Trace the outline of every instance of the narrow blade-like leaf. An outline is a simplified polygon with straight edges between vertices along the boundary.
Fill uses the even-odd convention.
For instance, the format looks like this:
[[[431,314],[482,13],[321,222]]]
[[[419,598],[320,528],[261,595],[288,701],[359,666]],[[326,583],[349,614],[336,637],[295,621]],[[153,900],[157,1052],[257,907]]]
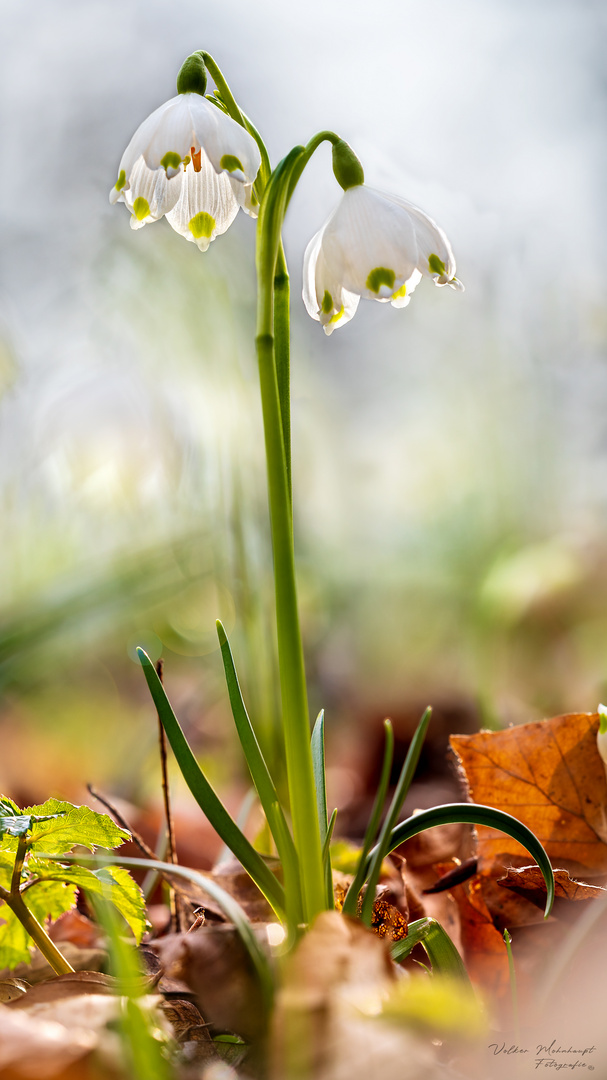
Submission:
[[[217,628],[230,702],[235,725],[252,778],[283,866],[286,890],[290,903],[294,903],[294,922],[302,922],[301,894],[298,859],[293,840],[273,781],[260,747],[243,699],[229,641],[221,621],[217,620]]]
[[[400,961],[408,956],[416,944],[422,944],[431,962],[433,972],[455,977],[469,983],[469,978],[464,964],[457,949],[449,936],[438,921],[430,917],[417,920],[409,924],[406,937],[390,947],[393,960]]]
[[[156,708],[184,778],[192,794],[218,834],[238,859],[281,919],[285,910],[284,889],[243,834],[225,808],[201,770],[188,743],[171,706],[161,681],[152,662],[142,648],[136,648]]]
[[[383,861],[388,849],[390,833],[396,824],[415,772],[431,716],[432,708],[428,707],[423,714],[412,739],[403,765],[392,801],[381,830],[375,855],[371,861],[366,892],[364,897],[361,914],[363,922],[370,926],[375,895]]]
[[[391,721],[387,718],[384,722],[385,740],[384,755],[380,780],[361,852],[356,874],[345,898],[342,911],[346,914],[356,917],[357,911],[358,897],[366,879],[369,867],[368,855],[376,835],[379,825],[389,783],[393,757],[394,737]]]

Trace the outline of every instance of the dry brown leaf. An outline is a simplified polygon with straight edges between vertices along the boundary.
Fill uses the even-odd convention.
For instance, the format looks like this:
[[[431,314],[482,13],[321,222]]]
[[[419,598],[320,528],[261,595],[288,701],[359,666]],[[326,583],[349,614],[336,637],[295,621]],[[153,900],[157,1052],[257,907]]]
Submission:
[[[451,736],[451,744],[458,758],[467,783],[470,800],[506,811],[528,826],[542,842],[552,862],[576,874],[607,872],[607,784],[604,766],[596,747],[599,714],[575,713],[494,732],[483,731],[469,736]],[[528,863],[529,856],[523,847],[502,832],[478,825],[478,853],[484,870],[502,855],[510,855]]]
[[[504,876],[498,879],[497,884],[504,888],[512,890],[543,909],[546,901],[546,884],[539,866],[532,865],[519,868],[509,868]],[[555,887],[555,894],[556,898],[575,901],[596,899],[606,894],[607,890],[601,887],[573,880],[565,869],[554,869]]]
[[[472,981],[484,990],[500,999],[510,992],[510,984],[508,960],[506,948],[502,935],[495,926],[483,894],[483,881],[479,874],[451,890],[453,896],[459,908],[461,941],[466,967]]]
[[[153,944],[168,977],[186,985],[195,995],[203,1018],[221,1028],[238,1034],[248,1041],[253,1041],[262,1034],[264,1022],[263,1008],[260,999],[258,980],[249,957],[235,928],[225,924],[205,925],[190,933],[168,935]]]

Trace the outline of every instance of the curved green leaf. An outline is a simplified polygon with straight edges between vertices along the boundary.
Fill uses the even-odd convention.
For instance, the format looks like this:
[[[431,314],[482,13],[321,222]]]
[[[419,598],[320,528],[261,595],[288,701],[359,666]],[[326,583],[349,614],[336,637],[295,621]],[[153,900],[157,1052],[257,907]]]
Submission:
[[[274,981],[268,958],[263,950],[245,913],[238,903],[212,879],[195,870],[175,864],[153,860],[114,856],[92,856],[70,855],[61,857],[61,862],[79,863],[93,868],[106,867],[119,865],[131,869],[155,870],[167,876],[181,877],[194,883],[202,890],[212,897],[235,927],[240,936],[259,978],[263,1000],[269,1011],[271,1007],[274,991]],[[49,855],[49,860],[55,860],[57,856]],[[46,857],[41,854],[39,858]]]
[[[413,836],[429,828],[444,824],[459,823],[482,825],[505,832],[527,849],[541,869],[547,887],[547,900],[545,910],[545,919],[549,916],[554,900],[555,887],[553,871],[547,853],[538,839],[527,827],[511,815],[503,811],[479,804],[461,803],[451,803],[421,811],[410,818],[398,824],[391,832],[389,844],[386,854],[393,850]],[[369,855],[368,865],[375,852],[375,848]]]

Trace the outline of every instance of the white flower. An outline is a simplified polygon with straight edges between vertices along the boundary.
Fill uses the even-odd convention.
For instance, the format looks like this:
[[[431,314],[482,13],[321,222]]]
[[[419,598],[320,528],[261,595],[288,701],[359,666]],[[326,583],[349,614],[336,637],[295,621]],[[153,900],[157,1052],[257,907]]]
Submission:
[[[253,216],[257,216],[252,199],[252,188],[261,160],[258,146],[250,134],[200,93],[189,92],[178,94],[154,111],[137,129],[121,159],[118,179],[110,194],[110,202],[123,201],[131,212],[131,227],[136,229],[165,215],[173,228],[204,251],[216,236],[226,231],[241,206]]]
[[[324,226],[309,243],[305,253],[303,299],[309,314],[322,324],[326,334],[349,321],[355,313],[361,296],[402,307],[408,304],[413,291],[423,275],[431,278],[438,285],[448,285],[460,290],[464,288],[455,276],[455,260],[446,236],[433,220],[412,204],[395,196],[383,194],[362,184],[346,188],[339,204]]]

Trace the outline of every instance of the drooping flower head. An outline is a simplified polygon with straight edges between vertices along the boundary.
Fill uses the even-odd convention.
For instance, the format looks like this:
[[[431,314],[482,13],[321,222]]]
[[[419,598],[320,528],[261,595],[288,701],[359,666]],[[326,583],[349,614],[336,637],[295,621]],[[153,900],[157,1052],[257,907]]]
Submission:
[[[175,230],[204,251],[216,236],[226,231],[241,207],[255,217],[252,188],[261,160],[258,146],[250,134],[219,107],[205,97],[206,71],[201,56],[194,54],[185,61],[177,80],[178,94],[154,111],[135,132],[121,159],[117,181],[110,194],[110,202],[123,201],[131,212],[131,227],[137,229],[164,216]]]
[[[365,185],[362,167],[349,147],[341,139],[333,148],[333,170],[344,191],[341,201],[320,231],[312,238],[305,252],[303,298],[309,314],[322,324],[326,335],[353,318],[361,297],[387,302],[396,307],[405,307],[422,276],[430,277],[437,285],[447,285],[460,290],[464,288],[455,276],[455,260],[447,237],[432,219],[411,203],[392,195],[384,194]]]

